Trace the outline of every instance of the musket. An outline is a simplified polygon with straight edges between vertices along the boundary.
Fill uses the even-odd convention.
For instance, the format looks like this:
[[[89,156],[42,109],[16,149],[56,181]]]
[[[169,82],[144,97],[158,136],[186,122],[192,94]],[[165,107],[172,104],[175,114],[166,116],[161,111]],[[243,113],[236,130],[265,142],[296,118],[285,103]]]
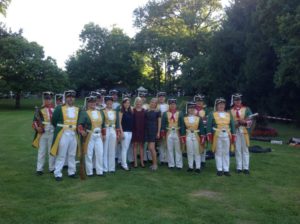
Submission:
[[[85,180],[86,178],[85,165],[84,150],[83,150],[81,138],[84,139],[83,135],[82,137],[79,137],[78,148],[79,146],[80,156],[80,178],[81,180]]]
[[[36,121],[35,128],[42,127],[43,129],[43,126],[41,114],[40,110],[38,106],[35,106],[34,120]]]

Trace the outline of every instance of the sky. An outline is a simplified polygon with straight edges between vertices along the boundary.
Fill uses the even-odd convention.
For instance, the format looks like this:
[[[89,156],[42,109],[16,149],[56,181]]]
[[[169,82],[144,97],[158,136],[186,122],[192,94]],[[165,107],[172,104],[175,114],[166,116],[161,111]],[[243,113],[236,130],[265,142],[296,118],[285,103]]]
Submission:
[[[0,15],[0,21],[5,23],[6,27],[10,28],[14,31],[23,30],[23,36],[30,41],[34,41],[43,46],[46,56],[50,56],[56,60],[59,67],[64,68],[66,60],[80,48],[79,35],[86,23],[93,22],[109,29],[114,25],[124,30],[125,33],[132,37],[137,31],[133,26],[133,11],[138,7],[146,4],[149,0],[60,0],[12,0],[7,12],[6,18]],[[222,0],[223,7],[228,4],[228,0]]]

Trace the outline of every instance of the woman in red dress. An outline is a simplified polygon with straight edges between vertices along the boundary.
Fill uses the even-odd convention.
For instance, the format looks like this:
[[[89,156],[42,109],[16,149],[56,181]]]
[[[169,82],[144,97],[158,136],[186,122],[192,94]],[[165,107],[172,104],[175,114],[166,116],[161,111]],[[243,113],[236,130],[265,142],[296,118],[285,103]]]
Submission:
[[[132,138],[133,146],[134,166],[136,169],[137,165],[137,151],[139,148],[140,155],[140,159],[141,167],[145,168],[144,161],[144,155],[143,150],[144,144],[144,140],[145,120],[145,110],[143,107],[143,103],[141,98],[137,96],[134,102],[133,117],[133,136]]]

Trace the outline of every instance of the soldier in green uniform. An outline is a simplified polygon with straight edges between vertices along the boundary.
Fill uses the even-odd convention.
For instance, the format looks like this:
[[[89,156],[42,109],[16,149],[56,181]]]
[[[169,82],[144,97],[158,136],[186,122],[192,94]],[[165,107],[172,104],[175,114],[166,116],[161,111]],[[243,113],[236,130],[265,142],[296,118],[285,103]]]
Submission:
[[[119,120],[118,111],[114,109],[113,108],[113,97],[111,96],[106,96],[105,99],[106,107],[103,111],[105,116],[105,118],[106,138],[104,142],[104,172],[115,172],[116,165],[115,164],[116,147],[117,141],[120,137]]]
[[[194,96],[194,102],[196,102],[195,113],[196,116],[200,117],[203,123],[204,127],[205,135],[206,135],[207,115],[208,117],[209,112],[205,103],[205,96],[201,94],[199,94]],[[206,164],[206,148],[205,145],[203,149],[201,152],[201,167],[204,168]]]
[[[184,133],[185,137],[184,137],[186,144],[187,151],[188,165],[189,167],[187,171],[191,173],[194,169],[194,163],[195,161],[196,170],[194,170],[198,173],[200,173],[201,167],[201,152],[202,152],[204,148],[205,136],[204,126],[200,116],[196,116],[195,113],[196,104],[194,102],[190,102],[186,104],[187,116],[184,117]]]
[[[238,93],[232,95],[231,109],[231,113],[234,119],[237,137],[235,145],[235,149],[236,165],[237,173],[241,173],[242,171],[246,174],[250,174],[249,169],[249,152],[248,148],[250,144],[249,132],[252,122],[249,118],[252,114],[252,113],[249,107],[244,106],[242,103],[242,94]]]
[[[160,139],[159,144],[159,157],[160,163],[161,165],[168,164],[168,156],[167,143],[166,139]],[[166,92],[160,91],[157,94],[158,103],[157,105],[157,109],[161,112],[161,116],[166,112],[169,110],[169,106],[166,102]]]
[[[82,110],[79,117],[78,126],[78,131],[84,139],[83,147],[83,151],[85,155],[85,160],[86,172],[87,176],[93,176],[93,160],[95,157],[95,162],[94,166],[96,170],[96,174],[99,176],[103,176],[103,138],[105,138],[105,117],[103,111],[96,110],[96,96],[90,96],[86,98],[87,104],[87,111]]]
[[[79,108],[74,105],[75,100],[76,92],[72,90],[69,90],[64,93],[65,100],[65,104],[56,107],[53,114],[52,119],[52,124],[55,128],[53,141],[51,149],[51,155],[56,156],[55,163],[55,167],[54,176],[57,181],[62,180],[62,171],[67,154],[68,156],[68,177],[75,178],[76,171],[76,167],[75,160],[78,141],[78,136],[76,130],[79,114]]]
[[[178,169],[182,169],[183,167],[182,153],[180,145],[182,141],[183,144],[184,138],[180,137],[184,135],[184,127],[183,114],[182,112],[177,110],[177,100],[175,99],[169,99],[168,102],[169,106],[169,110],[168,111],[163,113],[162,120],[162,129],[161,127],[163,137],[165,137],[167,142],[168,158],[168,167],[172,169],[172,168],[177,167]],[[175,150],[175,154],[174,156],[174,152]]]
[[[47,153],[49,158],[48,160],[49,162],[49,171],[52,172],[54,171],[55,159],[50,153],[51,145],[52,144],[54,128],[51,123],[52,116],[54,109],[52,102],[53,93],[49,91],[47,92],[43,92],[43,104],[41,108],[36,108],[35,116],[34,116],[32,128],[33,127],[35,131],[35,136],[33,141],[32,146],[38,149],[37,164],[36,171],[37,175],[42,175],[44,167],[46,155]]]
[[[210,113],[207,124],[207,137],[208,141],[212,143],[212,150],[215,154],[215,158],[217,170],[217,175],[222,177],[223,173],[226,176],[230,176],[229,168],[230,166],[230,154],[229,152],[230,148],[233,149],[233,145],[235,142],[235,130],[234,121],[232,116],[230,112],[226,112],[225,108],[226,102],[224,98],[218,98],[215,102],[214,112]]]

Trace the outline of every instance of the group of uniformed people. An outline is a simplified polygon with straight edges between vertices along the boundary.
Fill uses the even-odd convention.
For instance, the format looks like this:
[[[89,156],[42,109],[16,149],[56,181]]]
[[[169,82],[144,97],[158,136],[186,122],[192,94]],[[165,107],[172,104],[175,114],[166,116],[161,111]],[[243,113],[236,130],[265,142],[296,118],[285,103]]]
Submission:
[[[130,95],[122,94],[122,104],[118,103],[118,91],[112,89],[107,95],[105,88],[92,92],[85,99],[84,107],[80,108],[74,105],[76,92],[72,90],[65,91],[64,94],[54,94],[50,92],[43,92],[43,104],[41,108],[36,108],[32,125],[36,132],[32,145],[38,149],[36,173],[42,175],[47,154],[49,158],[49,170],[54,176],[57,181],[62,180],[62,171],[64,166],[68,167],[68,176],[76,179],[76,163],[75,159],[79,151],[83,152],[85,163],[85,172],[88,177],[93,176],[95,171],[97,176],[104,176],[106,172],[116,172],[116,161],[125,171],[130,170],[128,162],[133,163],[132,167],[138,167],[137,152],[139,147],[140,167],[145,167],[144,161],[152,160],[150,169],[154,171],[158,169],[158,164],[167,164],[170,169],[183,169],[183,152],[186,148],[188,167],[187,171],[201,173],[201,168],[205,167],[206,152],[209,145],[215,156],[217,176],[230,176],[229,168],[230,164],[230,150],[235,150],[236,164],[236,172],[249,174],[249,132],[252,122],[250,109],[242,104],[242,95],[238,93],[232,95],[230,111],[226,111],[226,102],[224,98],[216,98],[213,111],[209,112],[205,102],[205,96],[200,94],[194,96],[193,101],[186,103],[186,109],[185,113],[177,109],[177,99],[171,98],[166,103],[166,92],[160,92],[147,105],[146,94],[142,92],[135,98],[133,107],[131,104]],[[159,159],[156,155],[156,145],[158,149]]]

